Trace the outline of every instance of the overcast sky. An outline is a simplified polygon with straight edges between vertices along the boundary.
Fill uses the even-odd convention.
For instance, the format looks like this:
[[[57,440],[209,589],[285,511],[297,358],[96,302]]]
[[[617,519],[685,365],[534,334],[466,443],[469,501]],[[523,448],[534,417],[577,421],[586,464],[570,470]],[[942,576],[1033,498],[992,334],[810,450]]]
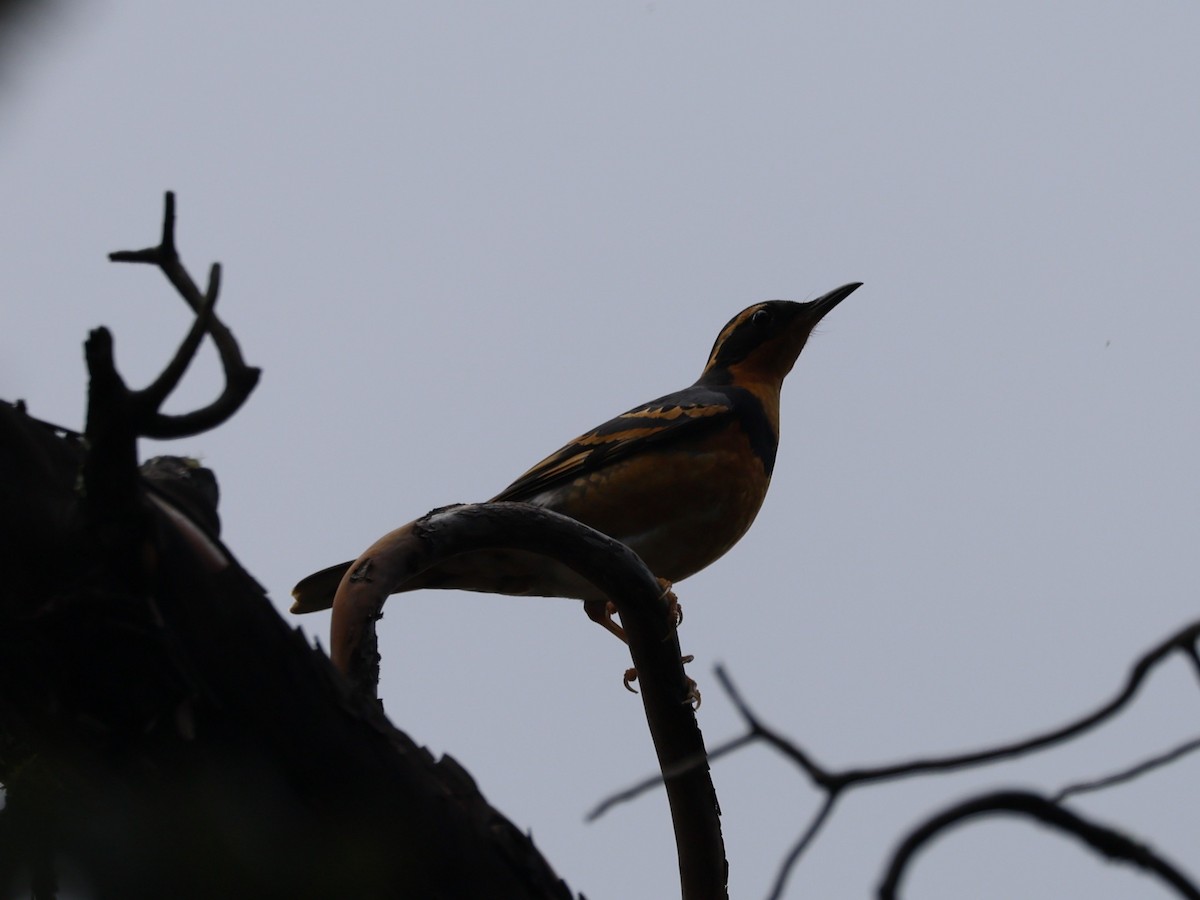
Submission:
[[[740,308],[769,297],[805,300],[851,280],[866,283],[822,324],[784,388],[782,441],[771,492],[755,526],[731,554],[677,589],[687,614],[681,638],[705,697],[699,720],[711,745],[741,729],[710,668],[724,661],[760,713],[831,767],[879,763],[1017,738],[1086,711],[1115,692],[1135,656],[1198,613],[1200,327],[1200,3],[1053,2],[555,3],[127,3],[72,4],[5,45],[0,134],[4,315],[0,333],[0,396],[27,399],[32,414],[80,428],[86,386],[80,345],[91,326],[113,327],[120,369],[138,387],[156,374],[188,327],[190,314],[155,271],[106,263],[106,252],[156,242],[164,189],[178,191],[180,249],[197,277],[216,259],[226,266],[220,312],[265,377],[245,409],[219,432],[141,450],[199,455],[220,477],[225,539],[287,617],[290,586],[309,571],[356,555],[382,533],[446,502],[485,499],[574,435],[631,406],[693,382],[720,327]],[[571,601],[427,592],[392,599],[381,627],[384,696],[391,718],[417,740],[464,763],[490,800],[533,837],[563,878],[593,899],[673,897],[678,879],[665,798],[656,792],[588,826],[582,816],[598,799],[655,769],[640,702],[620,687],[628,656]],[[790,897],[867,897],[899,833],[947,803],[987,787],[1046,789],[1113,771],[1200,732],[1196,675],[1177,662],[1157,674],[1132,714],[1073,748],[1036,761],[852,792],[789,883]],[[936,845],[915,867],[907,896],[926,898],[1166,898],[1165,889],[1023,823],[988,820]],[[756,748],[716,766],[734,898],[758,898],[820,799],[782,759]],[[1136,783],[1079,800],[1077,810],[1128,829],[1200,878],[1200,758]],[[221,387],[210,348],[175,401],[176,411],[208,401]],[[297,622],[326,644],[327,614]]]

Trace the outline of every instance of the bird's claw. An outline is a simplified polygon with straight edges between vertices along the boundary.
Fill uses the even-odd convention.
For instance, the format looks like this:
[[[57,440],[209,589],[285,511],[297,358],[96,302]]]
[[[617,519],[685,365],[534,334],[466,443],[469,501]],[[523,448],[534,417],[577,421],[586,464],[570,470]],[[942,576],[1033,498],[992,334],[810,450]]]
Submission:
[[[682,607],[672,589],[673,585],[669,580],[659,577],[658,582],[663,591],[659,599],[666,601],[668,609],[668,615],[672,623],[673,627],[677,629],[683,623],[683,612]]]
[[[701,703],[701,694],[694,679],[687,677],[687,689],[683,702],[691,706],[695,710],[699,710]],[[632,686],[639,676],[636,667],[629,667],[623,675],[623,684],[626,690],[637,695],[638,691]],[[690,654],[681,657],[681,663],[685,665],[693,661],[695,656]]]

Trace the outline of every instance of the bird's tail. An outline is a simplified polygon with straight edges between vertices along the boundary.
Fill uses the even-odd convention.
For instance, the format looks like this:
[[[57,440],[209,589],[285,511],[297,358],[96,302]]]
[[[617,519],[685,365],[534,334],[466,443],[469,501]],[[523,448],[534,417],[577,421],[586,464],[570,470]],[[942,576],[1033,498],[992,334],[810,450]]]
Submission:
[[[347,561],[315,572],[302,579],[292,590],[294,601],[290,611],[295,614],[300,614],[324,610],[331,607],[339,585],[345,573],[354,562]]]

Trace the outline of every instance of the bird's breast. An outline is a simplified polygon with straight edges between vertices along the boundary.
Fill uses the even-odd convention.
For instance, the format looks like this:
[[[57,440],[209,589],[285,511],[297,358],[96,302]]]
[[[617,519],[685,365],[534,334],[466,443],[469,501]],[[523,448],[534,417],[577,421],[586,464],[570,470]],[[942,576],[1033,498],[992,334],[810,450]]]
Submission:
[[[570,516],[631,546],[656,576],[677,582],[703,569],[726,553],[749,529],[765,497],[770,478],[760,456],[743,428],[731,427],[701,439],[627,457],[533,498],[531,502]]]

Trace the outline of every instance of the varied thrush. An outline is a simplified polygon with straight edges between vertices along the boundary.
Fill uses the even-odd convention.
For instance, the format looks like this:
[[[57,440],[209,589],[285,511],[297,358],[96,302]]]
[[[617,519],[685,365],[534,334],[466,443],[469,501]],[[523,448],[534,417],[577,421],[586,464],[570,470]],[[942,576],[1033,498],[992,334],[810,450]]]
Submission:
[[[778,442],[781,386],[818,321],[861,285],[853,282],[806,303],[775,300],[754,304],[736,315],[719,333],[700,377],[692,386],[633,408],[575,439],[530,469],[490,502],[521,501],[565,514],[629,545],[661,581],[677,583],[719,559],[746,533],[763,503],[775,462]],[[517,551],[491,551],[447,560],[406,585],[406,591],[431,586],[516,595],[555,596],[582,599],[589,616],[621,637],[606,599],[572,571],[544,557]],[[293,613],[329,608],[349,561],[306,576],[293,590]]]

